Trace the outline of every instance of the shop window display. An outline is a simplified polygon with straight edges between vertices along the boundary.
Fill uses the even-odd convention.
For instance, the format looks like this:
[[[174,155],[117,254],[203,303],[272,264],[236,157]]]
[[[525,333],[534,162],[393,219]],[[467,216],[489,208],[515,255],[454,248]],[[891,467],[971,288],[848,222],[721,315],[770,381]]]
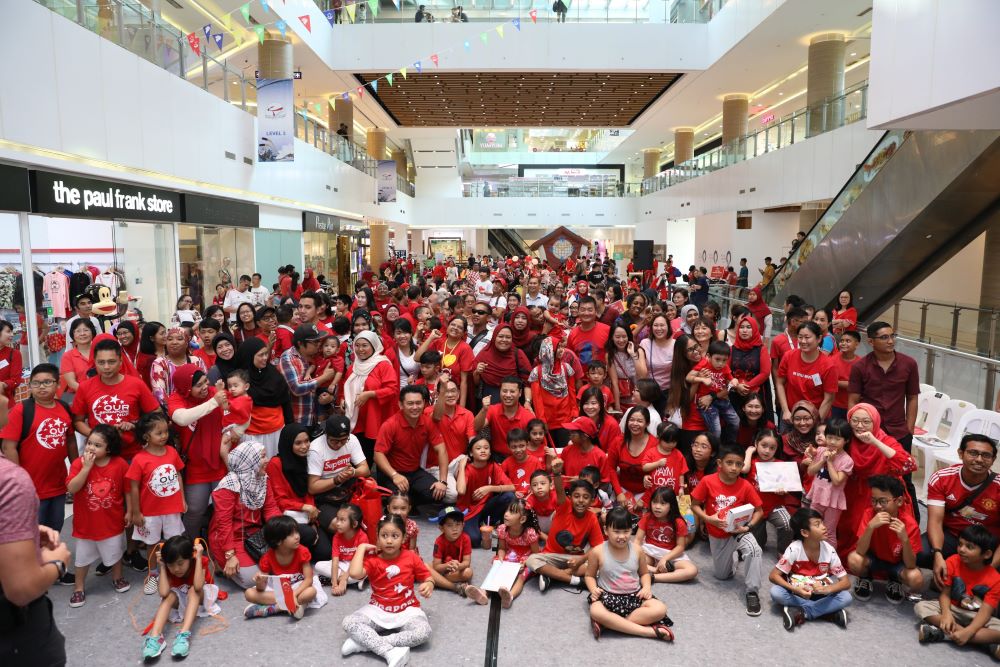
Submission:
[[[216,296],[217,285],[223,285],[223,293],[236,283],[240,275],[251,275],[254,271],[254,241],[252,229],[207,227],[192,225],[178,225],[181,292],[191,295],[194,309],[202,310],[212,304]]]

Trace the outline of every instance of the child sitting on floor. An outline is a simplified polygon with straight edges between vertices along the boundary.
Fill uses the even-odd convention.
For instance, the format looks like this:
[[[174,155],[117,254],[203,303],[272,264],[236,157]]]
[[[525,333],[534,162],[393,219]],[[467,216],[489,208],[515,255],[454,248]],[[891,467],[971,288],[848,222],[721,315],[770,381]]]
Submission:
[[[321,589],[313,582],[314,570],[309,549],[301,544],[297,521],[292,517],[281,515],[269,519],[263,527],[264,537],[269,549],[261,558],[258,565],[260,571],[254,575],[255,586],[245,591],[245,597],[250,604],[244,609],[244,616],[249,619],[271,616],[286,610],[296,620],[303,618],[306,606],[321,607],[326,603],[325,593],[320,596]],[[281,582],[280,590],[275,590],[269,575],[280,578]]]
[[[461,509],[466,511],[465,517],[464,530],[469,537],[473,546],[480,546],[483,539],[483,532],[490,533],[485,527],[499,522],[506,507],[514,497],[514,486],[504,473],[500,465],[493,461],[490,443],[486,438],[474,438],[469,446],[466,459],[459,465],[456,486],[459,496],[456,504]]]
[[[648,561],[654,583],[673,583],[691,580],[697,576],[698,568],[684,552],[688,533],[688,524],[680,512],[676,495],[669,486],[660,486],[653,491],[649,511],[641,518],[635,537],[635,544],[640,547]]]
[[[419,526],[414,520],[409,518],[409,514],[412,509],[412,504],[407,494],[401,491],[398,491],[390,497],[386,507],[386,515],[392,514],[400,517],[404,523],[404,540],[402,546],[403,550],[411,550],[415,553],[419,554],[417,540],[419,533]]]
[[[498,546],[496,560],[504,562],[515,562],[523,565],[530,555],[539,553],[539,535],[537,519],[534,512],[527,508],[523,500],[515,499],[509,505],[504,516],[504,523],[497,528]],[[523,566],[511,589],[501,586],[498,590],[501,600],[501,606],[505,609],[510,608],[512,602],[523,590],[524,583],[530,574]]]
[[[317,562],[315,568],[318,575],[331,578],[331,593],[336,597],[344,594],[349,583],[355,582],[348,575],[350,563],[359,546],[367,542],[367,536],[361,528],[363,517],[362,510],[356,504],[345,504],[338,509],[334,519],[335,534],[332,541],[332,560]],[[366,579],[356,581],[359,590],[363,590]]]
[[[434,543],[431,575],[436,587],[457,593],[461,597],[468,598],[481,605],[486,605],[488,601],[485,592],[469,583],[474,576],[471,565],[472,545],[468,535],[464,530],[465,514],[455,506],[447,506],[440,511],[436,517],[441,533]]]

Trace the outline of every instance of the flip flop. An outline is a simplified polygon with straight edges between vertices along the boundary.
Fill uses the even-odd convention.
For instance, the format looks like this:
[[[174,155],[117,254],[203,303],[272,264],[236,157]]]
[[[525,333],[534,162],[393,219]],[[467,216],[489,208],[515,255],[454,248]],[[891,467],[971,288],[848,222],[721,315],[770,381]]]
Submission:
[[[674,634],[670,628],[662,624],[658,624],[651,626],[653,629],[656,636],[656,639],[668,642],[673,642],[675,638]]]

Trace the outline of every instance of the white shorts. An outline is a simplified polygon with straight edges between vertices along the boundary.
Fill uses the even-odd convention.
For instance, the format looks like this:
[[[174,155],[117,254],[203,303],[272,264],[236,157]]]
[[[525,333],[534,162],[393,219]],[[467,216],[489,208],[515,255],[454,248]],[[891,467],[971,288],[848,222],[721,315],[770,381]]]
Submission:
[[[197,612],[198,617],[214,616],[222,613],[221,607],[217,604],[219,590],[216,584],[204,583],[202,590],[202,600]],[[173,587],[169,589],[177,595],[178,601],[177,607],[172,608],[167,620],[172,623],[181,623],[187,607],[187,596],[190,589],[189,585],[185,584],[178,587]]]
[[[121,560],[125,550],[125,542],[123,538],[123,533],[115,536],[98,541],[76,538],[75,545],[74,563],[76,567],[82,567],[90,565],[99,559],[106,566],[111,566]]]
[[[661,547],[644,542],[642,548],[647,555],[656,560],[662,559],[670,551]],[[690,559],[686,553],[682,553],[679,557],[675,558],[671,562],[690,560]]]
[[[319,561],[315,563],[314,568],[315,573],[332,579],[332,560],[330,561]],[[339,563],[339,572],[348,573],[350,566],[350,561],[341,560]],[[354,582],[359,580],[349,578],[349,582]]]
[[[185,529],[179,513],[170,515],[150,516],[144,516],[145,525],[141,527],[135,525],[132,537],[148,545],[154,545],[171,537],[183,534]]]

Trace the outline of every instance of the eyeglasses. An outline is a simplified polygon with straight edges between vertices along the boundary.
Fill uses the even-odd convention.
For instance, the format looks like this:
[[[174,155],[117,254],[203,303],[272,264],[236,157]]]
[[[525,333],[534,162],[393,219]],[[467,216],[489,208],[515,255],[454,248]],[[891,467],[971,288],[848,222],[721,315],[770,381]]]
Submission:
[[[490,311],[486,310],[472,310],[473,314],[480,315],[488,315]]]
[[[31,388],[50,387],[56,384],[58,380],[50,379],[44,380],[33,380],[28,383]]]
[[[871,505],[875,507],[885,507],[889,505],[895,499],[885,498],[876,498],[872,497],[871,500]]]
[[[873,420],[869,419],[852,418],[850,421],[850,424],[856,426],[869,426],[873,425]]]
[[[873,337],[874,340],[885,342],[891,341],[896,339],[897,335],[895,332],[891,334],[886,334]]]
[[[970,450],[965,450],[962,454],[971,458],[977,458],[985,460],[989,460],[994,458],[994,453],[986,451]]]

